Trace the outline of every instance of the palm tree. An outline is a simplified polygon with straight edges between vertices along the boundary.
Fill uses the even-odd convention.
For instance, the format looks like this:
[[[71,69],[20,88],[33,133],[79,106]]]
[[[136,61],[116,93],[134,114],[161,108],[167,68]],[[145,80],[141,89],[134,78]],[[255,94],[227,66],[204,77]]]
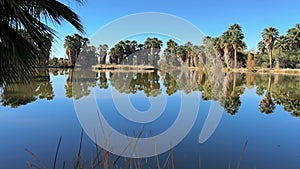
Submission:
[[[150,50],[150,53],[149,54],[151,58],[153,66],[157,66],[157,62],[159,58],[159,53],[161,49],[162,44],[163,42],[157,38],[155,37],[153,38],[147,38],[145,42],[144,43],[144,47],[145,45],[146,49]]]
[[[114,47],[112,48],[111,48],[109,52],[109,57],[110,55],[109,60],[110,64],[116,63],[115,64],[117,63],[116,49]]]
[[[257,46],[258,48],[259,54],[264,54],[266,51],[266,46],[264,42],[262,41],[260,41]]]
[[[293,28],[292,28],[287,31],[287,35],[286,36],[288,40],[290,43],[290,48],[293,50],[298,50],[300,47],[300,24],[298,24]]]
[[[222,49],[223,47],[224,53],[224,60],[228,68],[229,67],[233,67],[234,65],[234,63],[232,63],[232,55],[234,54],[234,50],[233,49],[231,37],[229,32],[227,31],[223,33],[220,39],[220,44]]]
[[[244,34],[242,32],[241,26],[237,24],[234,24],[230,26],[228,30],[229,36],[229,40],[232,45],[232,46],[234,50],[234,68],[237,68],[237,50],[240,48],[244,48],[244,44],[246,43],[243,42]]]
[[[72,35],[74,36],[67,35],[65,38],[64,48],[66,48],[66,54],[68,58],[70,63],[71,63],[71,66],[75,66],[75,64],[79,56],[81,50],[88,42],[88,38],[84,38],[81,36],[77,34]]]
[[[77,14],[72,11],[69,7],[55,0],[47,1],[41,1],[30,0],[26,1],[1,1],[0,6],[0,16],[1,14],[0,23],[0,47],[1,51],[0,58],[1,62],[0,69],[0,82],[4,82],[8,81],[9,77],[13,77],[15,80],[20,77],[25,77],[33,72],[38,63],[37,55],[39,55],[39,51],[46,51],[49,45],[49,35],[55,36],[55,31],[46,24],[49,20],[50,21],[59,25],[64,21],[67,21],[72,24],[75,28],[81,32],[84,32],[83,27]],[[30,42],[17,31],[22,28],[27,32],[34,43]],[[81,0],[76,0],[79,2],[84,2]]]
[[[138,44],[137,47],[137,52],[138,50],[137,54],[136,58],[137,56],[137,65],[144,64],[141,62],[143,62],[145,57],[144,54],[145,53],[144,50],[144,45],[142,44]]]
[[[271,70],[272,67],[272,60],[273,48],[274,44],[277,39],[279,35],[278,30],[276,28],[270,27],[265,29],[264,29],[262,33],[262,40],[265,44],[266,45],[269,56],[269,66]]]
[[[107,53],[108,49],[108,45],[106,44],[101,44],[103,45],[99,45],[98,50],[99,50],[100,60],[100,64],[105,64],[106,60]]]
[[[177,51],[176,51],[178,47],[178,45],[174,40],[170,39],[167,43],[166,56],[166,60],[167,64],[171,64],[170,63],[171,58],[176,57],[176,55]]]
[[[167,48],[171,54],[176,54],[176,50],[178,47],[178,45],[174,40],[170,39],[167,43]]]
[[[177,54],[180,60],[181,65],[183,65],[187,62],[188,58],[188,51],[187,46],[183,45],[179,46],[177,50]]]
[[[216,57],[219,59],[223,59],[222,56],[223,58],[224,51],[222,47],[221,46],[221,39],[218,37],[214,38],[211,38],[210,41],[213,48],[216,54]],[[208,38],[207,40],[209,40]]]
[[[125,42],[121,41],[117,43],[114,48],[115,48],[115,53],[117,58],[116,59],[116,64],[120,64],[123,63],[124,56],[125,50]]]

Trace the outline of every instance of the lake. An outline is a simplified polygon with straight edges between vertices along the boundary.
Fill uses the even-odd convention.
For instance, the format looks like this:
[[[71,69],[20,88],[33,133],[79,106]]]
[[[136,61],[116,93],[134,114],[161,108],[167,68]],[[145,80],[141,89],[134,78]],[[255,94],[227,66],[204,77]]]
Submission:
[[[154,71],[150,70],[137,72],[128,70],[124,71],[116,70],[105,71],[49,69],[40,69],[29,83],[14,83],[1,88],[0,127],[1,132],[0,147],[0,160],[1,168],[9,169],[22,168],[30,168],[28,164],[53,168],[56,151],[60,136],[62,136],[57,157],[56,168],[74,168],[79,149],[81,149],[81,165],[88,167],[98,151],[108,151],[125,157],[119,157],[112,154],[108,155],[114,160],[119,168],[123,168],[127,164],[134,166],[141,164],[153,168],[157,168],[158,160],[161,167],[170,168],[209,168],[278,169],[286,168],[293,169],[299,169],[300,163],[300,75],[276,75],[250,73],[244,74],[239,73],[215,74],[193,70]],[[128,140],[137,141],[127,148]],[[145,157],[134,160],[129,157]],[[81,143],[81,130],[84,130]],[[112,138],[104,139],[105,135]]]

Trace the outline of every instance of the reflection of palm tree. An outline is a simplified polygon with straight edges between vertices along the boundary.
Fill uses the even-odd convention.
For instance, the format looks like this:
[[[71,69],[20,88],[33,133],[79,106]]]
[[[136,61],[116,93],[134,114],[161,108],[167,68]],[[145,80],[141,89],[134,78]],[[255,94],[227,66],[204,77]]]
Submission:
[[[155,97],[161,94],[161,92],[159,80],[159,76],[156,70],[153,72],[144,73],[126,72],[117,72],[110,75],[110,81],[112,86],[121,93],[127,93],[125,94],[133,93],[133,94],[137,92],[138,91],[145,91],[143,92],[147,95],[145,96],[151,96]]]
[[[259,106],[261,112],[266,114],[270,114],[274,112],[275,108],[275,104],[272,99],[271,92],[270,94],[271,82],[271,76],[270,74],[269,78],[267,90],[264,98],[260,101]]]
[[[224,107],[227,112],[232,115],[235,115],[238,111],[239,108],[241,104],[240,97],[237,95],[233,95],[235,96],[228,96],[225,98]]]
[[[177,87],[176,83],[176,79],[173,77],[168,73],[167,72],[165,78],[164,83],[163,83],[166,88],[166,92],[169,96],[175,93],[176,93],[177,89],[176,87]]]
[[[293,117],[300,117],[300,100],[298,99],[286,98],[284,101],[283,105],[285,110],[289,112],[290,112]]]
[[[100,80],[99,87],[102,89],[107,89],[108,88],[108,84],[106,76],[106,73],[105,72],[101,72],[100,75]]]
[[[20,106],[21,105],[25,105],[38,99],[44,99],[51,100],[54,98],[54,94],[50,79],[49,71],[47,69],[43,69],[35,73],[32,79],[26,83],[22,83],[22,82],[15,83],[5,86],[1,95],[1,102],[3,106],[10,106],[15,108]]]
[[[90,87],[95,87],[96,85],[96,83],[97,73],[92,72],[92,70],[78,70],[77,69],[76,74],[73,69],[70,69],[67,80],[65,86],[66,93],[66,97],[70,98],[72,97],[75,99],[79,99],[90,94]]]
[[[240,97],[243,93],[244,92],[244,88],[242,86],[242,78],[239,78],[242,76],[237,76],[241,74],[234,73],[230,73],[225,77],[225,81],[224,85],[226,89],[225,90],[226,94],[225,95],[224,101],[222,102],[221,103],[225,109],[229,114],[234,115],[237,113],[239,108],[241,104]]]

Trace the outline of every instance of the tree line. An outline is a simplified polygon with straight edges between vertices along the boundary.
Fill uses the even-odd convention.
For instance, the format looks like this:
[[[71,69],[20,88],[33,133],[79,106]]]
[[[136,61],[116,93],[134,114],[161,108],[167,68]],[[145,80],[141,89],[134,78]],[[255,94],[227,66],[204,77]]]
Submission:
[[[113,64],[146,65],[152,65],[156,67],[160,63],[163,65],[180,66],[185,65],[189,67],[197,67],[202,64],[207,64],[208,60],[218,59],[222,61],[224,67],[233,69],[236,68],[272,68],[276,66],[276,68],[300,68],[300,23],[288,30],[286,35],[279,35],[278,30],[272,27],[266,28],[262,31],[261,40],[258,44],[258,51],[251,50],[247,50],[247,46],[244,40],[244,34],[239,24],[232,24],[220,37],[212,37],[208,36],[204,37],[202,45],[196,45],[189,42],[181,46],[175,41],[171,39],[166,42],[166,48],[162,52],[163,41],[155,37],[148,37],[144,43],[138,43],[134,40],[125,40],[119,42],[110,48],[107,44],[101,44],[97,47],[88,45],[88,39],[77,34],[66,36],[64,45],[69,65],[74,66],[79,54],[84,58],[82,63],[87,65],[98,64],[104,64],[108,63]]]

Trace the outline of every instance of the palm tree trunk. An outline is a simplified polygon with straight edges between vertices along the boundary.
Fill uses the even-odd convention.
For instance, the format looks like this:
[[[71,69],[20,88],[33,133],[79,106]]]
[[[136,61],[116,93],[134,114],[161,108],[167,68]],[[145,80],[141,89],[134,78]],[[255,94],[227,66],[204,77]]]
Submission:
[[[237,66],[237,51],[235,46],[234,48],[234,67],[236,70]]]
[[[272,68],[272,49],[270,49],[269,52],[269,64],[271,70]]]
[[[271,85],[271,75],[269,75],[268,85],[267,90],[266,94],[267,93],[271,92],[270,91]]]
[[[235,95],[236,85],[236,72],[233,72],[233,89],[231,94],[232,94],[233,97]]]

